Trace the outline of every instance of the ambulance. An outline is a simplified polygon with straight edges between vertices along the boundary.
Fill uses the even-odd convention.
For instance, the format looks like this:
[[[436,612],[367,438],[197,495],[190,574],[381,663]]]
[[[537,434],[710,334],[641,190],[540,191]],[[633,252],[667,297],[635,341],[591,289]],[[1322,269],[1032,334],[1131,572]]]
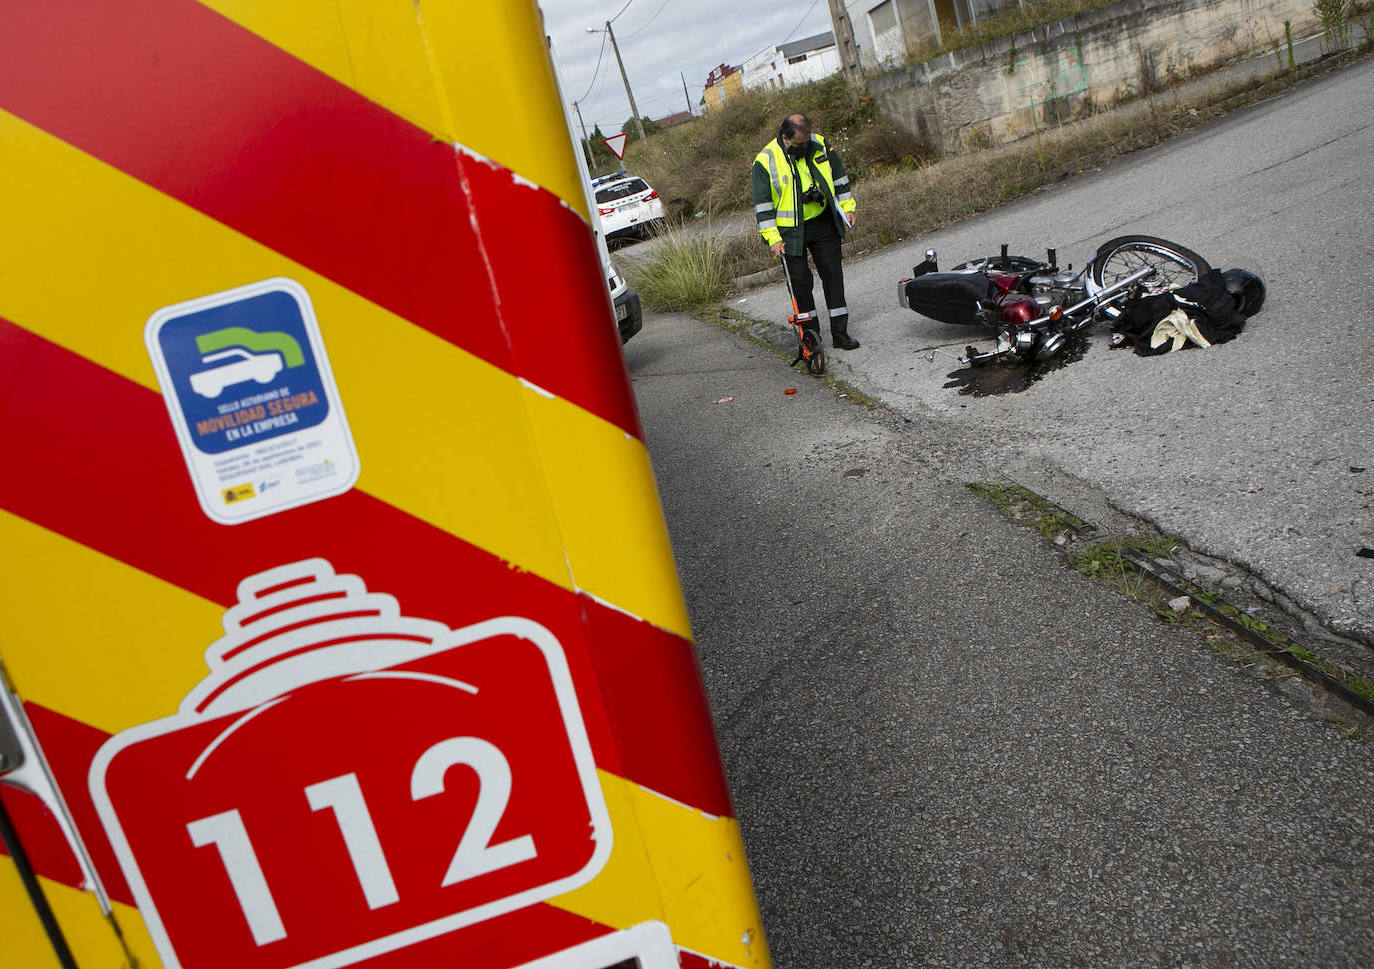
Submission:
[[[548,138],[566,125],[539,11],[532,0],[328,0],[267,4],[246,0],[3,0],[0,36],[0,454],[0,951],[3,969],[647,969],[770,966],[768,953],[624,359],[610,288],[571,139]],[[538,285],[531,285],[529,237],[541,238]]]

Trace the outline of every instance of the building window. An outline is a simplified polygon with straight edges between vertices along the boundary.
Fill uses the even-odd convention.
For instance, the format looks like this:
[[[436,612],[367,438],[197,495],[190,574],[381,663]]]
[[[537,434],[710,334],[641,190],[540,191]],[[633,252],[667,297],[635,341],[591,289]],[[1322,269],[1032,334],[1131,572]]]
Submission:
[[[897,27],[896,12],[893,0],[882,0],[884,1],[868,11],[871,28],[875,37]]]

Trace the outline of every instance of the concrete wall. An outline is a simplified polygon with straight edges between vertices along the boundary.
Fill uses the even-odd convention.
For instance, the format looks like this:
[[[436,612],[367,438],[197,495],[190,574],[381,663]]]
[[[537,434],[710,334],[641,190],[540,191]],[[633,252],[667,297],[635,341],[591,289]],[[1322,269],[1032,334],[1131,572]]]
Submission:
[[[1043,128],[1159,88],[1283,44],[1285,20],[1291,20],[1295,38],[1320,29],[1311,0],[1122,0],[1106,7],[884,75],[870,82],[869,88],[880,107],[900,125],[946,154],[1031,136],[1037,126]]]

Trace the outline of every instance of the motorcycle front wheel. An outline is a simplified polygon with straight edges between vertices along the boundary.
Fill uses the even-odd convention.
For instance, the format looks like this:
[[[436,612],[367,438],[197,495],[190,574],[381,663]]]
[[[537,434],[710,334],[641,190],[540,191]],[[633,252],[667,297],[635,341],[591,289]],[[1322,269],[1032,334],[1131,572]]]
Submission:
[[[1145,235],[1130,235],[1115,238],[1098,247],[1090,263],[1085,284],[1088,295],[1093,295],[1145,267],[1154,271],[1141,282],[1147,291],[1157,293],[1177,289],[1195,282],[1212,268],[1204,258],[1189,249],[1164,239]]]

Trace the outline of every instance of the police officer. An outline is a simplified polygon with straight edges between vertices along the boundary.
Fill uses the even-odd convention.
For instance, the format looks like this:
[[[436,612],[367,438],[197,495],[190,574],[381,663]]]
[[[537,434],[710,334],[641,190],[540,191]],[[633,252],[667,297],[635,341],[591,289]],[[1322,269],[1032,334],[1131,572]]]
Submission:
[[[782,256],[790,276],[798,314],[806,328],[819,331],[812,292],[813,280],[805,253],[810,252],[820,278],[827,306],[834,347],[849,350],[860,347],[860,343],[849,335],[841,256],[841,241],[847,227],[854,225],[855,204],[849,189],[849,181],[840,159],[812,129],[811,120],[800,113],[789,115],[780,125],[777,137],[758,152],[752,168],[752,194],[758,229],[775,256]]]

